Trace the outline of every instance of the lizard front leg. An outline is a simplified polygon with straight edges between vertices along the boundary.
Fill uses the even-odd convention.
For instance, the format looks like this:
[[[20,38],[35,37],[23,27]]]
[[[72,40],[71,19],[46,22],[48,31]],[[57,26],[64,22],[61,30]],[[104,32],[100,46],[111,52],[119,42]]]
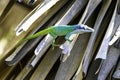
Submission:
[[[70,36],[73,34],[77,34],[78,32],[78,30],[75,30],[71,32],[67,34],[66,33],[65,39],[71,43],[73,40],[74,39],[70,40]]]
[[[71,43],[72,41],[74,41],[69,39],[71,35],[69,35],[69,34],[65,36],[65,39]]]

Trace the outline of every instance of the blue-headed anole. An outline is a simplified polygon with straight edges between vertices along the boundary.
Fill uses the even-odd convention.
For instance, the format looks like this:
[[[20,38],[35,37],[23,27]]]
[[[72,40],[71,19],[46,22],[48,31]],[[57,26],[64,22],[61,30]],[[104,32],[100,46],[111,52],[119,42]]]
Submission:
[[[80,34],[88,32],[92,32],[95,30],[91,28],[86,25],[80,24],[76,25],[64,25],[52,26],[48,28],[38,32],[25,38],[21,40],[18,44],[22,44],[21,43],[26,41],[32,39],[36,38],[42,35],[50,34],[53,38],[52,43],[53,46],[55,46],[54,42],[55,44],[55,39],[59,36],[65,36],[65,39],[69,41],[69,42],[73,41],[68,38],[73,34],[78,34],[79,33]]]

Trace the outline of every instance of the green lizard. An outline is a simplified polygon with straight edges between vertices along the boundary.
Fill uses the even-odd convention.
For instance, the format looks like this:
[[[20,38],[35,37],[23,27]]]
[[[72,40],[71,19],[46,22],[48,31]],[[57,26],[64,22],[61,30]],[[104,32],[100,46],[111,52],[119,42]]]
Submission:
[[[69,42],[73,41],[68,38],[73,34],[77,34],[77,33],[81,34],[87,32],[93,32],[94,30],[86,25],[80,24],[77,25],[66,25],[52,26],[48,28],[34,34],[29,36],[24,39],[22,39],[19,43],[32,39],[36,38],[42,35],[50,34],[53,38],[52,43],[53,46],[55,46],[54,42],[55,44],[55,38],[56,40],[57,36],[65,36],[65,39],[69,41]]]

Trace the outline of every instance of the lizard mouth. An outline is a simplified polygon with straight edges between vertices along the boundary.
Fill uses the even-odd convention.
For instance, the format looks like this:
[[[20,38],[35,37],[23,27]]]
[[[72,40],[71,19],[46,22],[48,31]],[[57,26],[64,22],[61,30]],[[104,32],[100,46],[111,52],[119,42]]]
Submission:
[[[94,29],[91,28],[86,25],[84,28],[84,29],[79,30],[80,32],[85,33],[90,32],[94,32]]]
[[[94,32],[94,29],[90,27],[89,28],[86,24],[84,27],[84,31],[87,32]]]
[[[94,32],[94,29],[93,29],[89,27],[84,30],[86,32]]]
[[[89,27],[86,25],[80,24],[82,25],[79,25],[77,29],[78,29],[78,32],[83,33],[90,32],[94,32],[94,29],[90,27]]]

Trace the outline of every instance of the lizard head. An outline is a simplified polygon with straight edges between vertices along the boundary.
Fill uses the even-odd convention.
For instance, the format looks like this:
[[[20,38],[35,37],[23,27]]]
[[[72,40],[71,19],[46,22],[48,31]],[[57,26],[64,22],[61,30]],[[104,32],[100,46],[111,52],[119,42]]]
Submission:
[[[76,30],[80,33],[93,32],[94,32],[94,29],[91,28],[86,25],[82,24],[81,24],[77,25],[77,26]]]

